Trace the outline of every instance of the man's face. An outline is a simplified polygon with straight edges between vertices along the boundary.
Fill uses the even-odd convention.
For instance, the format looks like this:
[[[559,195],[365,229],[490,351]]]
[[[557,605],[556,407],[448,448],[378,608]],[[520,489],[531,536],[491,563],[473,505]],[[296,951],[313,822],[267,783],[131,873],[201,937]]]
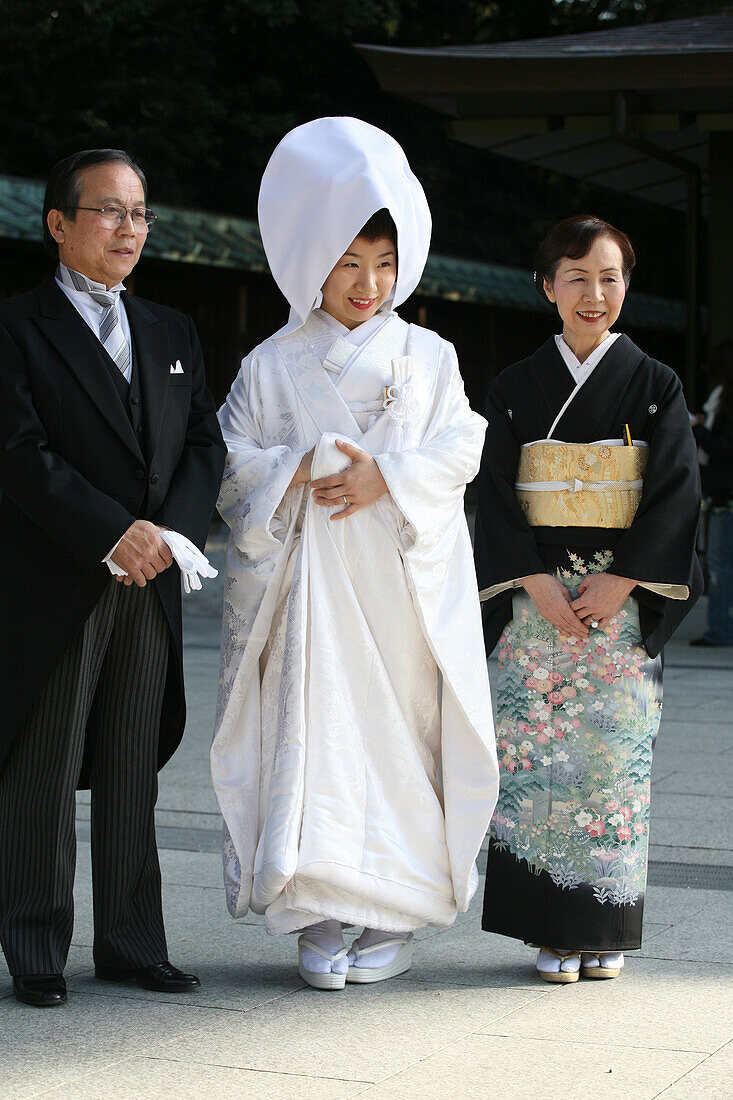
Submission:
[[[60,261],[68,267],[109,288],[124,280],[131,272],[138,260],[147,237],[147,232],[136,232],[129,214],[120,226],[111,229],[102,223],[100,214],[93,210],[78,209],[73,220],[57,209],[50,211],[48,217],[49,230],[57,243]],[[113,203],[131,208],[146,208],[142,183],[134,171],[125,164],[109,163],[83,169],[79,174],[82,186],[79,207],[100,207]]]

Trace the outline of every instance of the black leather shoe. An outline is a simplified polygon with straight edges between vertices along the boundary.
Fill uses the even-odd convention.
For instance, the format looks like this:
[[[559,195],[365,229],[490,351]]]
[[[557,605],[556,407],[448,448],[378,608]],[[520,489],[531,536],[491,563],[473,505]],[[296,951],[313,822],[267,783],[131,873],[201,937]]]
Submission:
[[[65,1003],[67,999],[66,983],[62,975],[54,974],[52,975],[37,975],[15,976],[13,980],[13,988],[16,999],[26,1004],[38,1007],[53,1007]]]
[[[95,966],[95,975],[97,979],[113,982],[136,981],[138,985],[146,989],[159,992],[188,992],[200,987],[200,982],[197,976],[184,973],[166,960],[145,968],[134,970],[129,970],[99,966]]]

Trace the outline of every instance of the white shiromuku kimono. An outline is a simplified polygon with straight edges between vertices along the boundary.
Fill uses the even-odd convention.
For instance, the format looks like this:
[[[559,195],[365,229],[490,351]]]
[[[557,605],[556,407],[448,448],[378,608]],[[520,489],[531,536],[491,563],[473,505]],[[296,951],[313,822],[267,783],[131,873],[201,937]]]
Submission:
[[[478,471],[486,422],[468,407],[453,347],[434,333],[404,322],[388,308],[350,332],[317,306],[316,290],[372,212],[388,206],[398,225],[400,270],[410,272],[410,226],[378,178],[347,211],[350,218],[303,293],[288,325],[247,356],[219,415],[229,453],[218,507],[229,526],[220,690],[211,760],[213,780],[225,823],[224,871],[229,911],[237,918],[251,909],[265,915],[268,932],[287,933],[325,919],[401,933],[432,923],[448,926],[467,907],[477,885],[475,862],[496,801],[498,778],[490,697],[474,568],[463,506],[465,485]],[[334,444],[341,438],[374,455],[390,492],[344,520],[331,521],[332,510],[314,504],[308,486],[289,487],[303,455],[313,447],[312,479],[343,471],[349,460]],[[320,120],[307,126],[306,163],[323,172],[312,129],[330,140],[373,139],[374,128],[354,120]],[[280,216],[269,234],[261,196],[260,221],[275,278],[287,262],[297,271],[286,239],[280,265],[272,239],[288,208],[279,188]],[[309,184],[300,166],[294,175],[299,199]],[[401,156],[397,188],[404,192],[404,153],[383,134]],[[398,294],[403,301],[423,270],[413,257],[412,285]],[[361,158],[355,170],[360,187],[365,173]]]
[[[463,494],[480,461],[485,422],[468,408],[452,346],[388,313],[358,349],[318,310],[299,331],[266,341],[246,359],[220,417],[229,452],[219,508],[230,526],[219,710],[212,757],[214,781],[226,824],[225,875],[231,913],[266,912],[268,930],[285,933],[324,918],[406,932],[430,922],[447,926],[467,906],[478,882],[474,865],[495,802],[497,786],[489,689]],[[333,443],[338,437],[353,441],[375,456],[391,493],[344,521],[330,521],[331,509],[314,505],[304,487],[287,488],[304,452],[315,446],[313,478],[343,470],[348,461]],[[385,387],[400,393],[383,409]]]

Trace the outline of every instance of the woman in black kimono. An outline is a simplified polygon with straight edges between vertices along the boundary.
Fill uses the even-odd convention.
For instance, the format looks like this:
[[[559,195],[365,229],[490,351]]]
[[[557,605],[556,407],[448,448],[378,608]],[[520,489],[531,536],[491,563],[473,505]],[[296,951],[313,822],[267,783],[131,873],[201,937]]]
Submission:
[[[647,356],[624,335],[610,331],[619,316],[635,259],[627,236],[598,218],[577,215],[556,225],[541,244],[535,261],[537,289],[557,307],[564,328],[533,355],[501,372],[491,387],[487,415],[489,425],[478,487],[476,559],[488,653],[499,643],[499,673],[496,724],[502,786],[491,830],[482,928],[539,945],[537,969],[547,981],[574,982],[580,977],[616,977],[623,966],[623,951],[640,948],[648,849],[652,749],[661,716],[662,647],[699,595],[703,583],[693,548],[701,500],[695,446],[680,382],[672,370]]]

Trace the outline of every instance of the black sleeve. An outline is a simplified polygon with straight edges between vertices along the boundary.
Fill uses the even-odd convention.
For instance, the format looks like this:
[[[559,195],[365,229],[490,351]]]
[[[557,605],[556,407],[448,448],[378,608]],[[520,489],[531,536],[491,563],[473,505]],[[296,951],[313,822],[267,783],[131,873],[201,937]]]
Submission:
[[[189,328],[191,347],[191,361],[193,366],[191,404],[182,454],[174,473],[164,501],[154,519],[155,523],[186,535],[203,550],[220,487],[226,453],[213,399],[206,386],[202,350],[193,321],[189,319]]]
[[[479,589],[483,590],[499,583],[546,571],[534,534],[518,502],[515,487],[520,448],[497,379],[491,389],[485,414],[488,424],[481,466],[476,483],[477,503],[475,538],[475,556]]]
[[[0,483],[5,494],[34,524],[54,540],[62,550],[89,572],[95,570],[135,519],[120,503],[94,486],[61,456],[49,447],[43,424],[34,406],[32,387],[23,353],[7,331],[0,326]]]
[[[649,435],[649,451],[641,500],[632,524],[622,535],[614,551],[614,561],[610,572],[642,581],[689,585],[693,566],[695,541],[701,501],[700,479],[696,448],[679,379],[670,371]]]

